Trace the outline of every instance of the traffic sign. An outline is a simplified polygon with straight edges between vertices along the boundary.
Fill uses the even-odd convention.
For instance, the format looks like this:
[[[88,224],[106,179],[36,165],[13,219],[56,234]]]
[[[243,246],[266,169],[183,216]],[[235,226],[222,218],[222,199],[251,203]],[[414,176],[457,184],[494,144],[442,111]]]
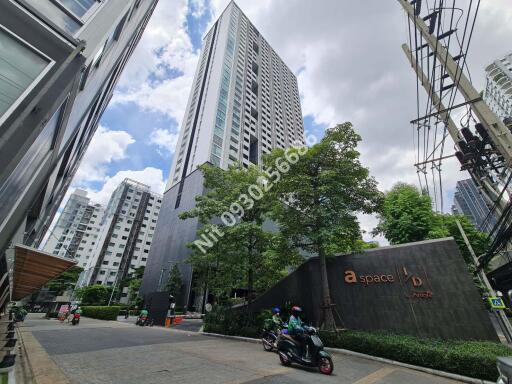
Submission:
[[[489,297],[489,302],[492,308],[495,309],[505,309],[506,307],[501,297]]]

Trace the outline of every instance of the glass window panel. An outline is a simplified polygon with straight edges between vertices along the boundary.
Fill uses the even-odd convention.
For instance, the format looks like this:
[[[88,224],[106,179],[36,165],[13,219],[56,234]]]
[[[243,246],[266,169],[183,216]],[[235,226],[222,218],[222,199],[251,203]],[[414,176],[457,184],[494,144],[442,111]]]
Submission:
[[[76,15],[80,17],[82,17],[96,2],[96,0],[59,0],[59,2]]]
[[[70,16],[68,15],[56,5],[52,3],[48,0],[42,1],[37,1],[36,5],[38,10],[44,15],[61,28],[70,33],[73,34],[80,29],[81,25],[75,20]]]
[[[22,194],[25,188],[29,185],[34,173],[38,168],[44,158],[52,148],[54,136],[57,129],[63,107],[61,106],[53,115],[47,123],[45,127],[25,154],[14,170],[0,189],[0,200],[2,203],[0,206],[0,217],[5,218],[10,210],[14,206],[16,201]]]
[[[45,68],[49,64],[48,60],[42,57],[15,38],[0,28],[0,116],[2,116],[15,102]]]

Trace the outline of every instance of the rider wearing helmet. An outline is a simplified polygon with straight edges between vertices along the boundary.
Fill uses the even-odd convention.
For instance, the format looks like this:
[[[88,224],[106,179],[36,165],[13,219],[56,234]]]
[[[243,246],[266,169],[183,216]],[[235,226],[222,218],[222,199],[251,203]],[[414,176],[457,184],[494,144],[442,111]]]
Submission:
[[[303,312],[301,308],[297,306],[293,306],[291,310],[291,315],[288,324],[288,332],[297,342],[300,348],[300,354],[303,354],[305,346],[307,343],[308,337],[305,332],[302,320],[300,316]]]
[[[280,316],[280,308],[278,307],[274,307],[272,310],[272,314],[273,314],[272,318],[272,322],[275,329],[279,329],[282,325],[282,320]]]
[[[291,315],[288,324],[288,330],[290,335],[292,336],[296,336],[301,334],[304,333],[303,324],[302,319],[301,321],[300,315],[302,314],[302,310],[301,308],[297,306],[293,306],[291,310]]]

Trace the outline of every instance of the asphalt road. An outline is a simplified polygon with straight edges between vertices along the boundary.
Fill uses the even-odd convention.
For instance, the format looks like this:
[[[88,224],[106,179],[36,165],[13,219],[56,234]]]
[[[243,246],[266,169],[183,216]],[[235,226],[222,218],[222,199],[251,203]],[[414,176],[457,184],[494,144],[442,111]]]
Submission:
[[[421,373],[346,355],[334,355],[334,374],[330,376],[321,375],[316,370],[281,366],[276,354],[263,351],[262,345],[207,336],[198,333],[154,327],[140,327],[128,322],[107,322],[83,318],[81,324],[73,326],[52,320],[28,319],[25,323],[26,330],[31,332],[72,383],[166,384],[173,383],[187,384],[206,383],[248,383],[252,384],[267,383],[305,383],[406,384],[447,384],[456,382]]]

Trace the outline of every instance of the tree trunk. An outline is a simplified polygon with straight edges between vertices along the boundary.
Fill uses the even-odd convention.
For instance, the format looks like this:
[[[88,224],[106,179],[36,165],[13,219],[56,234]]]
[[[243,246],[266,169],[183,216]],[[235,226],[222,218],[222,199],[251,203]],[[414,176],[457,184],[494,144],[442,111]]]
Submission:
[[[323,322],[321,325],[322,329],[332,330],[336,329],[335,319],[334,319],[332,303],[330,294],[328,277],[327,270],[326,256],[324,251],[321,247],[319,250],[320,272],[321,278],[323,310]]]
[[[248,260],[247,285],[248,291],[247,296],[247,300],[249,304],[252,302],[253,296],[254,277],[253,264],[253,250],[252,235],[250,238],[248,252]]]

